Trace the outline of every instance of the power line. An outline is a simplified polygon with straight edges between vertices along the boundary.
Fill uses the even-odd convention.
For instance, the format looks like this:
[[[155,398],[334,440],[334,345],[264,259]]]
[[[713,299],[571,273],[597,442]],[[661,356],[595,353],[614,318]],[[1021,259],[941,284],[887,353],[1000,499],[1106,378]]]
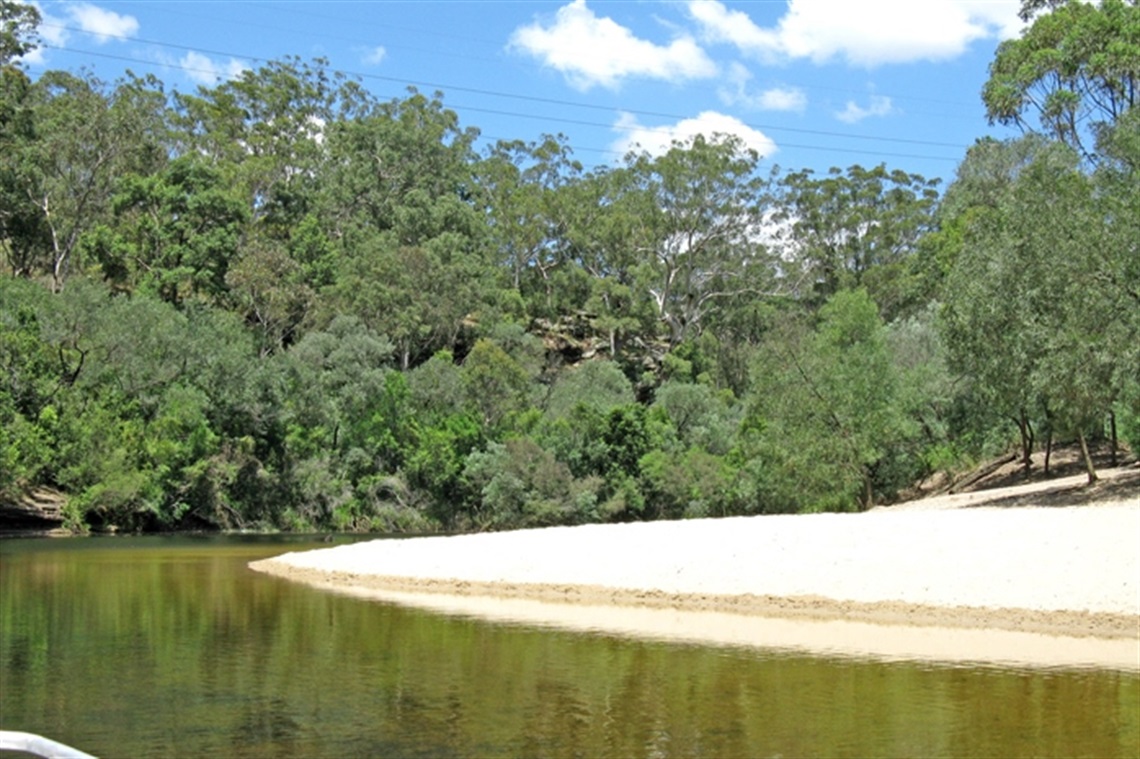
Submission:
[[[241,0],[236,4],[253,5],[275,3],[288,13],[342,23],[353,23],[342,16],[298,10],[293,6],[310,4],[309,0]],[[436,29],[427,29],[383,22],[384,31],[406,32],[454,40],[483,42],[489,44],[499,44],[499,41],[443,32]],[[960,107],[971,107],[976,104],[918,95],[895,93],[878,93],[895,100],[920,102]],[[498,60],[484,57],[390,43],[382,45],[386,48],[412,51],[487,62]],[[801,82],[793,85],[797,88],[854,95],[864,95],[863,91],[814,83],[806,84]],[[301,35],[307,33],[284,27],[242,20],[241,25],[252,28],[261,28]],[[320,36],[324,38],[356,43],[368,47],[375,46],[375,41],[322,32]],[[171,9],[168,4],[163,4],[160,12],[192,18],[213,20],[213,18]],[[940,113],[935,115],[948,118],[961,118],[957,115]],[[149,0],[132,0],[139,4],[154,4]],[[353,0],[335,0],[341,4],[349,3]],[[784,0],[771,0],[776,3]],[[429,0],[417,0],[424,3]],[[534,0],[519,0],[529,2]]]
[[[341,70],[339,73],[365,80],[381,81],[421,87],[427,87],[450,92],[460,92],[537,103],[613,113],[616,109],[609,106],[478,88],[375,74]],[[755,122],[741,122],[751,129],[876,142],[950,148],[963,151],[969,147],[962,144],[904,138],[861,135],[829,130],[821,130],[782,126]],[[266,64],[270,59],[254,56],[140,38],[115,35],[103,35],[115,39],[209,55],[223,56]],[[690,118],[681,114],[635,109],[619,109],[625,112],[640,116],[678,120]],[[44,44],[42,47],[112,58],[112,55]],[[70,31],[83,32],[79,28],[57,24],[44,24]]]
[[[671,131],[669,127],[627,126],[576,119],[563,116],[540,115],[450,103],[448,108],[517,118],[627,131],[641,130],[654,133],[667,134]],[[959,163],[960,157],[939,156],[831,146],[790,143],[782,142],[777,147],[872,156]],[[216,74],[216,69],[206,69],[175,62],[147,61],[126,56],[43,43],[42,47],[76,54],[140,64],[159,68],[179,70],[193,73]],[[242,58],[246,60],[265,63],[271,60],[252,56],[243,56],[176,45],[168,45],[179,49],[214,55],[228,55],[232,58]],[[915,142],[908,140],[832,133],[830,136],[872,139],[876,141],[906,143]],[[570,145],[573,150],[585,152],[596,152],[620,156],[622,152],[611,149],[585,147]],[[390,77],[372,77],[384,80],[408,85],[443,86]],[[827,134],[814,130],[796,130],[786,130],[810,134]],[[952,144],[925,143],[962,149],[966,147]],[[590,104],[589,108],[610,111],[615,110]],[[637,111],[626,112],[649,116],[653,112]],[[553,104],[559,102],[538,98],[532,99]],[[350,72],[341,72],[350,76],[358,76]],[[471,91],[471,88],[457,88],[463,91]],[[525,100],[527,96],[514,96]],[[669,118],[684,118],[676,115]]]

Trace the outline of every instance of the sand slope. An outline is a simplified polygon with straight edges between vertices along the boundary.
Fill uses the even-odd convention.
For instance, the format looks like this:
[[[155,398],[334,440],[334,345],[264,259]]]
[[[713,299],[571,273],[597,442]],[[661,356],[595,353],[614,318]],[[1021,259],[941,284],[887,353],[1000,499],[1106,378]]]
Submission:
[[[1113,498],[1079,506],[1025,507],[1026,498],[1077,486],[1080,479],[934,499],[857,514],[771,516],[559,528],[461,536],[374,541],[287,555],[253,565],[255,569],[329,587],[386,594],[388,599],[442,608],[457,601],[426,600],[422,594],[564,602],[593,607],[630,607],[788,619],[985,630],[1116,641],[1115,658],[1140,667],[1140,490],[1116,489]],[[494,616],[495,605],[478,607]],[[481,613],[469,603],[465,613]]]

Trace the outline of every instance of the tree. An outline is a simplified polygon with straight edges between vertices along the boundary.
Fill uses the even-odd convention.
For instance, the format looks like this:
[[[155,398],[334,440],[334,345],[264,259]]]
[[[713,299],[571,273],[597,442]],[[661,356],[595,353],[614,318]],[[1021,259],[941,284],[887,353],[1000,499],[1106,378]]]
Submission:
[[[472,259],[464,254],[464,239],[457,235],[440,235],[422,246],[395,246],[391,234],[364,239],[352,255],[341,263],[338,282],[327,290],[325,309],[353,314],[375,331],[389,337],[396,347],[401,369],[408,369],[439,350],[452,347],[466,317],[478,304],[480,274]]]
[[[736,421],[724,401],[723,396],[718,397],[708,385],[674,381],[666,383],[657,389],[652,408],[664,413],[681,448],[697,447],[717,455],[725,455],[731,446],[733,429]]]
[[[317,295],[305,281],[304,268],[271,240],[264,240],[255,246],[247,247],[241,259],[226,267],[225,284],[229,297],[245,315],[246,320],[260,335],[261,352],[263,356],[283,350],[296,339],[300,326],[309,312]]]
[[[618,358],[625,338],[631,334],[652,335],[657,331],[660,315],[640,277],[646,269],[646,251],[640,248],[646,197],[639,186],[637,177],[627,168],[598,168],[572,182],[559,188],[554,199],[560,231],[551,264],[554,273],[545,276],[545,315],[552,316],[584,310],[598,328],[608,334],[611,357]]]
[[[1140,95],[1140,8],[1134,0],[1101,0],[1098,5],[1077,0],[1029,0],[1023,4],[1022,17],[1033,22],[1019,37],[1000,44],[982,94],[990,121],[1030,129],[1030,116],[1035,114],[1045,134],[1065,142],[1087,158],[1097,157],[1095,142],[1101,132],[1136,106]],[[1047,6],[1049,11],[1032,17]]]
[[[544,526],[589,521],[596,517],[597,478],[575,479],[566,465],[528,438],[515,438],[502,443],[490,443],[486,451],[473,453],[468,457],[463,476],[479,493],[480,502],[472,517],[477,527],[495,529]]]
[[[50,70],[37,80],[27,96],[35,129],[21,141],[10,165],[10,181],[21,193],[20,229],[34,235],[34,244],[23,248],[23,259],[16,268],[29,274],[33,268],[50,274],[54,290],[61,290],[69,275],[84,234],[108,216],[116,179],[129,172],[147,175],[165,161],[168,147],[165,143],[166,98],[157,79],[129,77],[110,88],[93,77]]]
[[[1125,424],[1122,433],[1130,442],[1133,450],[1140,450],[1140,109],[1134,109],[1106,132],[1101,145],[1104,157],[1093,177],[1096,198],[1103,225],[1097,228],[1105,235],[1095,243],[1095,251],[1104,257],[1104,266],[1100,274],[1101,286],[1111,290],[1118,303],[1112,323],[1117,326],[1114,350],[1117,359],[1114,383],[1117,405],[1110,420],[1115,445],[1117,417],[1123,417]]]
[[[8,270],[15,276],[26,277],[31,275],[50,239],[49,232],[42,213],[27,192],[27,167],[24,160],[27,151],[35,138],[33,111],[30,97],[32,84],[25,73],[14,65],[0,66],[0,247],[6,260]]]
[[[756,172],[758,156],[734,137],[720,136],[714,139],[696,138],[689,145],[677,145],[657,159],[645,154],[627,160],[626,171],[633,183],[629,190],[639,196],[632,242],[643,260],[637,278],[653,302],[658,318],[667,326],[671,346],[678,344],[691,334],[699,334],[707,315],[724,299],[749,292],[753,297],[772,294],[774,287],[765,248],[759,243],[765,184]]]
[[[562,371],[558,376],[546,401],[546,415],[552,419],[567,418],[577,406],[582,406],[598,410],[604,413],[615,407],[634,403],[633,387],[614,361],[595,360]]]
[[[816,177],[811,170],[788,173],[777,184],[774,212],[769,221],[775,246],[780,247],[787,274],[800,296],[818,304],[842,289],[866,288],[887,317],[893,317],[907,301],[906,264],[923,235],[932,228],[938,182],[899,170],[888,171],[884,164],[869,170],[855,164],[844,172],[833,167],[825,177]]]
[[[531,389],[531,377],[524,367],[493,341],[483,338],[478,340],[463,362],[462,375],[469,405],[478,410],[487,429],[496,428],[511,415],[528,409]]]
[[[1031,137],[1006,143],[982,140],[969,151],[945,199],[945,217],[962,219],[964,233],[959,239],[960,249],[950,254],[951,265],[942,290],[943,309],[941,323],[952,369],[967,378],[994,416],[1011,420],[1016,425],[1020,439],[1022,464],[1028,473],[1036,434],[1034,423],[1041,405],[1030,378],[1042,359],[1043,345],[1022,327],[1029,321],[1029,304],[1025,302],[1026,280],[1022,264],[1005,250],[1018,233],[1010,226],[1006,201],[1020,173],[1048,143],[1040,137]]]
[[[328,145],[332,161],[323,203],[325,225],[330,237],[339,241],[338,281],[330,287],[326,311],[352,313],[396,342],[405,369],[444,348],[450,348],[465,316],[472,311],[485,293],[489,278],[486,263],[485,226],[471,199],[473,180],[471,163],[474,132],[460,130],[456,114],[443,108],[441,102],[416,95],[379,106],[366,117],[337,123],[329,128]]]
[[[117,285],[128,290],[141,289],[175,305],[194,294],[218,303],[227,291],[226,275],[230,265],[237,257],[242,230],[247,218],[244,205],[232,193],[217,170],[197,157],[187,156],[173,160],[159,172],[145,176],[134,174],[121,178],[112,202],[115,215],[114,228],[102,227],[89,238],[88,245],[102,265],[105,276]]]
[[[536,289],[548,296],[552,295],[548,284],[552,269],[566,263],[560,248],[566,222],[558,201],[562,190],[581,181],[582,165],[574,159],[564,136],[545,135],[541,142],[499,141],[477,165],[480,188],[485,195],[487,221],[492,242],[498,253],[498,261],[507,269],[512,287],[525,295]]]
[[[11,0],[0,0],[0,72],[18,65],[18,60],[36,48],[38,44],[37,30],[41,20],[41,14],[36,6]]]
[[[900,402],[898,382],[886,340],[886,330],[869,295],[862,289],[837,292],[821,309],[818,327],[809,332],[802,323],[793,322],[769,335],[757,366],[753,394],[744,424],[744,445],[736,457],[754,460],[742,468],[760,467],[755,498],[760,501],[759,510],[847,510],[855,504],[867,509],[875,502],[876,468],[893,446],[913,434],[913,423]]]
[[[345,315],[337,318],[324,330],[309,332],[284,356],[289,371],[290,393],[289,409],[294,439],[303,455],[321,447],[333,452],[353,446],[351,428],[366,417],[384,392],[393,352],[391,341],[371,331],[357,319]]]
[[[292,227],[316,208],[317,192],[328,155],[326,133],[341,119],[364,115],[374,104],[359,86],[328,70],[328,61],[318,58],[309,63],[292,56],[243,72],[235,78],[212,87],[199,87],[197,93],[176,95],[179,150],[184,155],[195,154],[208,158],[245,202],[251,218],[263,233],[275,239],[289,239]]]
[[[4,251],[12,272],[18,276],[27,276],[33,251],[42,244],[44,230],[39,216],[23,191],[20,152],[33,140],[34,132],[29,97],[31,82],[21,66],[20,58],[35,48],[37,43],[36,31],[42,18],[36,6],[4,0],[0,0],[0,246]]]
[[[1022,459],[1027,471],[1034,440],[1034,417],[1043,416],[1049,427],[1071,432],[1080,440],[1091,480],[1096,478],[1085,438],[1109,410],[1118,391],[1121,360],[1134,355],[1135,321],[1125,316],[1135,304],[1130,277],[1121,267],[1135,244],[1114,238],[1120,223],[1129,223],[1104,212],[1116,203],[1097,198],[1091,180],[1080,171],[1079,155],[1065,145],[1033,137],[1009,144],[986,143],[966,160],[982,163],[994,155],[1005,173],[995,173],[988,204],[967,209],[969,224],[965,243],[945,283],[943,322],[952,365],[972,378],[995,412],[1016,420],[1022,443]]]

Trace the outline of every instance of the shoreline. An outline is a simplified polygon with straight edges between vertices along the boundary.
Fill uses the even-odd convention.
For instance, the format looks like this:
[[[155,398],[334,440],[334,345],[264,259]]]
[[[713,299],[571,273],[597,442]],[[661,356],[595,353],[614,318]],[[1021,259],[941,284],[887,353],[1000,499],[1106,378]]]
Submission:
[[[825,599],[736,599],[721,607],[714,599],[592,589],[497,584],[487,585],[360,576],[302,570],[269,559],[251,564],[255,570],[324,591],[451,616],[478,619],[488,623],[663,642],[760,650],[766,655],[804,655],[884,661],[919,661],[935,666],[991,666],[1036,669],[1103,669],[1140,674],[1140,617],[998,609],[960,609],[879,603],[862,608]]]
[[[487,582],[361,574],[300,568],[272,558],[250,563],[249,568],[273,576],[318,587],[366,595],[376,590],[376,597],[416,595],[456,598],[488,598],[532,601],[547,604],[567,604],[593,607],[606,606],[686,612],[712,612],[780,619],[814,621],[843,621],[892,626],[933,627],[952,629],[988,629],[1067,637],[1140,640],[1140,614],[959,606],[922,605],[897,601],[863,602],[834,599],[821,596],[774,596],[680,593],[588,585],[545,584],[514,582]]]
[[[250,564],[254,570],[327,590],[498,621],[774,648],[796,648],[891,658],[898,656],[947,661],[990,661],[1045,666],[1103,666],[1140,672],[1140,489],[1079,505],[1025,505],[1047,497],[1040,484],[931,499],[854,514],[775,515],[686,521],[591,525],[443,537],[378,540],[279,556]],[[1060,479],[1047,489],[1053,496],[1073,490],[1073,483]]]

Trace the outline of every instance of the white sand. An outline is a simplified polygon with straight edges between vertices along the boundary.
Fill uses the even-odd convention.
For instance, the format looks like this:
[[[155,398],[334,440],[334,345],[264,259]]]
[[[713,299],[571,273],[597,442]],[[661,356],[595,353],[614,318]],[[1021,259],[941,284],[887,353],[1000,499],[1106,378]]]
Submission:
[[[1019,612],[1070,613],[1056,633],[1128,638],[1125,659],[1140,657],[1140,494],[1075,507],[976,506],[999,497],[1035,492],[1036,485],[991,492],[934,499],[857,514],[792,515],[572,527],[460,536],[373,541],[282,556],[254,568],[341,587],[368,585],[398,593],[422,589],[447,592],[473,585],[477,594],[497,594],[496,587],[513,588],[507,595],[536,598],[524,589],[542,587],[583,603],[594,603],[610,589],[620,591],[612,601],[623,605],[643,594],[670,599],[655,606],[686,607],[676,599],[754,597],[794,599],[799,607],[821,604],[826,612],[813,616],[909,623],[907,607],[967,607],[984,612],[975,622],[954,620],[955,627],[994,627],[985,609],[1003,613],[999,627],[1020,632],[1042,629],[1019,626]],[[1115,632],[1107,636],[1085,627],[1085,615],[1094,622],[1112,616]],[[844,604],[885,613],[849,617]],[[724,603],[704,604],[703,610],[724,611]],[[1057,480],[1052,490],[1074,484]],[[945,609],[952,616],[965,609]]]

